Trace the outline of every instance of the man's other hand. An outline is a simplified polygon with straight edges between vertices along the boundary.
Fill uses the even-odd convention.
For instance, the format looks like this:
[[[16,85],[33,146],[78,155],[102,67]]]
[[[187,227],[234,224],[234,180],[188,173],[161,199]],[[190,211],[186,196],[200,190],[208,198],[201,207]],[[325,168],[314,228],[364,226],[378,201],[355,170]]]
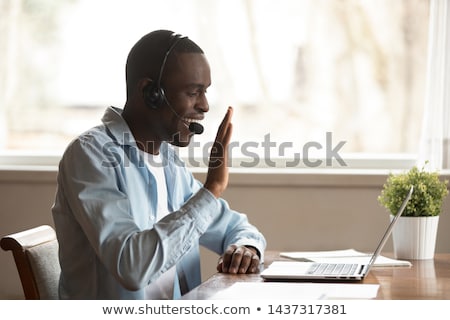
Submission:
[[[222,257],[220,257],[217,267],[218,272],[236,274],[257,273],[259,270],[260,259],[256,249],[251,247],[232,245],[230,245],[225,252]]]

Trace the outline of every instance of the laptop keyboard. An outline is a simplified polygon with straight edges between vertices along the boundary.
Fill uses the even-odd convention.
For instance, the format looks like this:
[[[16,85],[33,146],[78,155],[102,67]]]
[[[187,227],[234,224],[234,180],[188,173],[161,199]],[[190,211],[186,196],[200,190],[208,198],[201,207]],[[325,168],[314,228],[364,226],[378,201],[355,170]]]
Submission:
[[[318,275],[322,274],[333,275],[339,274],[340,275],[349,275],[353,274],[356,270],[358,264],[346,264],[340,263],[336,264],[328,263],[314,263],[307,272],[309,274]]]

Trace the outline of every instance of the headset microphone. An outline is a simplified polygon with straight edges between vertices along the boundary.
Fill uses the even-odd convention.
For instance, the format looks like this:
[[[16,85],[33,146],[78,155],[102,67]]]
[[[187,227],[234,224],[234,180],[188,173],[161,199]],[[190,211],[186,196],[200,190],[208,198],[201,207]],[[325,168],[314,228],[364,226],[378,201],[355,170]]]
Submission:
[[[197,134],[202,134],[204,130],[204,127],[200,124],[195,122],[191,122],[189,125],[189,129],[192,133]]]

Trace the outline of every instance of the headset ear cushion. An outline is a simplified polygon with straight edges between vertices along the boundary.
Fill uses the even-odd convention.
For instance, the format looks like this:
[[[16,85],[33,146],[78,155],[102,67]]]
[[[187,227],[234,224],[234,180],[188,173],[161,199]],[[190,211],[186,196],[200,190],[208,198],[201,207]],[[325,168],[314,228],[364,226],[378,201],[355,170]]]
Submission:
[[[147,106],[153,109],[156,109],[161,106],[161,105],[163,101],[163,94],[165,93],[162,93],[160,88],[158,88],[152,83],[143,88],[143,99]]]

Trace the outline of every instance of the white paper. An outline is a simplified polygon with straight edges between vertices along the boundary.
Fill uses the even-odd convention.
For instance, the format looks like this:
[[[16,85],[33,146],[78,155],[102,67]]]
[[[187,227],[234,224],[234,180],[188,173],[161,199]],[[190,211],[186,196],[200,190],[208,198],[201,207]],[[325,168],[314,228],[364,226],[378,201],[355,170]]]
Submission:
[[[301,299],[305,300],[332,299],[371,299],[376,298],[379,287],[377,284],[363,284],[305,283],[279,282],[237,282],[229,287],[217,293],[209,299],[215,300],[244,299]]]
[[[369,261],[372,254],[369,254],[357,251],[353,249],[347,249],[345,250],[321,251],[284,252],[280,252],[280,256],[300,261],[328,262],[329,263],[354,263],[367,264]],[[402,266],[410,267],[412,265],[409,261],[393,259],[385,257],[381,255],[376,259],[373,267]]]

